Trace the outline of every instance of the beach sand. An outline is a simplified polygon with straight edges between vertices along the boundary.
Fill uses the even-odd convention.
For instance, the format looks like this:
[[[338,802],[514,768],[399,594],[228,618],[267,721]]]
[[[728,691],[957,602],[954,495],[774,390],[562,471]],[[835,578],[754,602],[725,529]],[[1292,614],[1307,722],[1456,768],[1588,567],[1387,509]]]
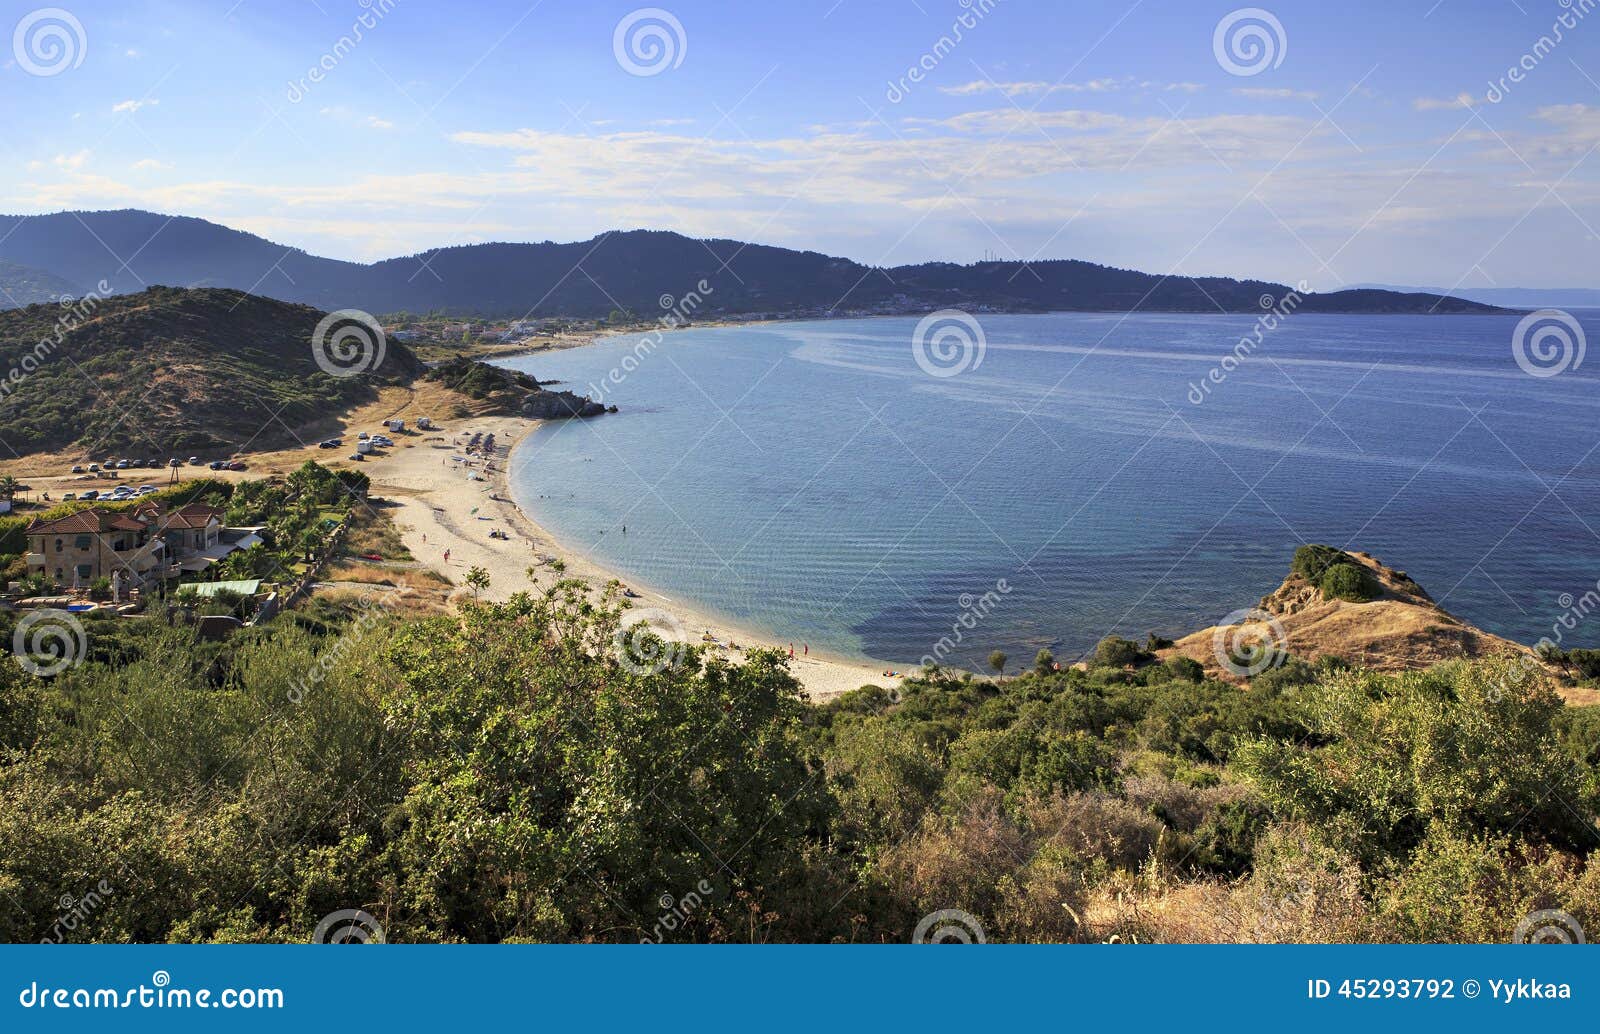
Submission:
[[[598,588],[615,577],[640,595],[632,601],[635,610],[656,609],[668,618],[651,624],[662,636],[699,644],[707,632],[721,643],[742,647],[779,646],[787,652],[790,642],[746,629],[609,571],[581,550],[558,541],[511,502],[506,473],[514,459],[510,454],[538,424],[515,417],[470,417],[443,422],[444,429],[396,436],[396,447],[384,458],[362,465],[373,482],[372,493],[396,503],[392,516],[408,550],[425,565],[442,571],[459,586],[464,586],[466,574],[474,565],[486,569],[492,578],[486,597],[500,601],[519,591],[547,588],[562,578],[579,578]],[[811,650],[808,656],[797,639],[790,669],[813,700],[825,700],[867,684],[891,688],[901,679],[884,677],[884,670],[905,670],[891,664],[846,659]],[[454,446],[457,436],[475,432],[496,434],[497,453],[486,472],[482,462],[469,468],[451,458],[465,453]],[[540,556],[560,558],[566,569],[559,574],[540,563]],[[508,539],[490,539],[490,530],[505,531]],[[484,481],[468,479],[469,469],[481,472]],[[525,571],[531,565],[540,565],[531,580]],[[741,651],[729,649],[726,655],[738,659]]]

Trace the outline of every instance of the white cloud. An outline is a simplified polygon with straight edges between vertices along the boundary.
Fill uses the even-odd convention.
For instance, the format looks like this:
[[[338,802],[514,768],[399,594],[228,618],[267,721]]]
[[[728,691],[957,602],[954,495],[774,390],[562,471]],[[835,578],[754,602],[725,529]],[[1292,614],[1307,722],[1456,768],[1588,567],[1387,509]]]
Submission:
[[[146,158],[133,163],[131,168],[136,171],[155,171],[164,170],[172,168],[171,164],[150,158]]]
[[[1238,96],[1255,99],[1291,99],[1311,101],[1318,99],[1319,93],[1312,91],[1298,91],[1286,88],[1238,87],[1230,89],[1231,94]]]
[[[1062,82],[1028,81],[996,82],[988,80],[978,80],[950,87],[940,87],[940,92],[953,96],[967,96],[996,93],[1011,97],[1062,92],[1083,93],[1105,93],[1119,89],[1123,82],[1110,78],[1101,78],[1082,82]]]
[[[116,103],[112,109],[113,113],[134,113],[145,107],[159,105],[159,99],[149,99],[147,100],[127,100]]]
[[[1417,98],[1413,100],[1412,105],[1415,110],[1422,111],[1472,109],[1478,106],[1479,101],[1467,92],[1462,92],[1454,97],[1441,99],[1433,98]]]
[[[83,168],[92,154],[87,148],[72,154],[57,154],[52,161],[55,166],[62,169],[74,171]]]
[[[367,116],[366,120],[366,124],[371,128],[382,130],[394,129],[394,123],[376,116]]]

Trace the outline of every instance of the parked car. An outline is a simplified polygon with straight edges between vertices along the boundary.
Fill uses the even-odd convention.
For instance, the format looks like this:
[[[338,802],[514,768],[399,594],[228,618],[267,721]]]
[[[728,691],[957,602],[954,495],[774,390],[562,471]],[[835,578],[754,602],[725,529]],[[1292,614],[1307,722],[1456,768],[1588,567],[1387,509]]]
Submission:
[[[226,464],[226,469],[233,471],[243,471],[247,469],[247,466],[244,462],[236,460]]]
[[[89,472],[94,473],[98,473],[101,469],[100,464],[96,463],[91,463],[88,467]]]
[[[360,453],[352,453],[348,458],[355,461],[364,461],[364,455]]]
[[[72,465],[71,472],[73,474],[79,474],[84,473],[84,467],[80,464]]]
[[[198,466],[202,465],[202,460],[197,456],[192,456],[187,459],[190,466]]]
[[[181,461],[176,458],[171,458],[168,462],[170,467],[176,468],[181,466]]]
[[[79,498],[83,500],[98,500],[100,496],[99,490],[90,489],[81,493]]]
[[[63,501],[73,501],[77,499],[77,493],[66,493],[62,496]]]
[[[156,492],[159,490],[157,486],[147,484],[139,487],[138,492],[139,495],[148,495]]]
[[[358,440],[366,440],[370,437],[367,432],[361,432],[357,434]]]
[[[214,460],[209,462],[208,467],[212,470],[220,470],[224,469],[226,465],[224,461],[220,460]]]

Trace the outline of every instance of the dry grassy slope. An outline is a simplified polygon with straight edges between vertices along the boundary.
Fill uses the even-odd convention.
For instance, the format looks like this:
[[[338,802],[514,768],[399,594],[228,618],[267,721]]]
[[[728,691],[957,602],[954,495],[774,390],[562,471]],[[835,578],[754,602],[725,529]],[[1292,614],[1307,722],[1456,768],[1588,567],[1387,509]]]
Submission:
[[[1378,671],[1421,669],[1450,659],[1532,654],[1528,648],[1475,627],[1440,608],[1416,582],[1364,552],[1352,556],[1372,571],[1381,586],[1380,598],[1364,603],[1325,600],[1319,590],[1300,576],[1291,574],[1275,592],[1259,601],[1260,608],[1275,616],[1282,628],[1289,655],[1308,662],[1331,654]],[[1215,625],[1182,638],[1162,656],[1182,655],[1200,662],[1210,674],[1232,681],[1241,681],[1222,668],[1214,650]],[[1591,690],[1566,687],[1562,691],[1570,703],[1600,703],[1600,695]]]

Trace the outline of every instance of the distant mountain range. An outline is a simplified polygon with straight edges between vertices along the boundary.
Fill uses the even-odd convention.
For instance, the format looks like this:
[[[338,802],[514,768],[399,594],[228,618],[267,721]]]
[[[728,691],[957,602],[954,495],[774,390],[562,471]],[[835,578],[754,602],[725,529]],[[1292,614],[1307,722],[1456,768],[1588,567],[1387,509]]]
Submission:
[[[660,231],[611,232],[580,243],[495,243],[461,246],[365,265],[325,258],[196,218],[123,210],[0,217],[0,259],[87,289],[104,280],[117,292],[132,293],[152,285],[229,288],[329,310],[355,308],[378,314],[440,311],[488,316],[604,316],[617,309],[651,317],[706,282],[696,315],[915,312],[944,307],[1009,311],[1087,311],[1260,312],[1262,298],[1281,299],[1291,289],[1265,281],[1160,276],[1073,260],[869,267],[844,258],[722,239],[697,239]],[[1297,309],[1304,312],[1467,313],[1496,311],[1493,306],[1432,293],[1354,290],[1304,296]]]
[[[1411,293],[1448,294],[1455,297],[1503,307],[1532,309],[1545,308],[1573,308],[1600,307],[1600,289],[1576,288],[1477,288],[1461,287],[1452,289],[1387,285],[1383,284],[1357,284],[1351,288]]]

